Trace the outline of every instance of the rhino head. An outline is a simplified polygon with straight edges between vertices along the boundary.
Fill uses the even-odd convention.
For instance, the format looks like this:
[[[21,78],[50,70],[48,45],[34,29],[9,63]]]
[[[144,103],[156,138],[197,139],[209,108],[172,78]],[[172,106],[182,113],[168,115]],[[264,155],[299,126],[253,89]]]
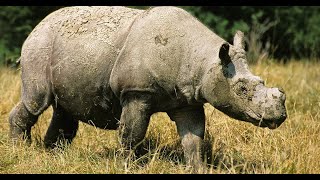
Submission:
[[[238,30],[234,37],[233,45],[231,45],[226,42],[222,44],[219,50],[219,63],[214,69],[218,68],[218,71],[208,70],[204,78],[202,94],[204,98],[212,105],[219,110],[231,117],[239,120],[249,122],[260,127],[267,127],[270,129],[274,129],[278,127],[283,123],[287,116],[285,105],[285,99],[286,99],[284,91],[278,88],[269,88],[265,86],[265,82],[259,77],[252,74],[248,68],[246,57],[246,53],[244,49],[244,34]]]

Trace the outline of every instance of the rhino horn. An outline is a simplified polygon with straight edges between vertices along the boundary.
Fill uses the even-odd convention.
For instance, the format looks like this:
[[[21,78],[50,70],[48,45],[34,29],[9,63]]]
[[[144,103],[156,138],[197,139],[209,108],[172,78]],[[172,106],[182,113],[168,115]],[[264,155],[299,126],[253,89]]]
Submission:
[[[244,33],[238,30],[235,34],[233,42],[233,45],[239,48],[244,49],[245,46],[244,41]]]

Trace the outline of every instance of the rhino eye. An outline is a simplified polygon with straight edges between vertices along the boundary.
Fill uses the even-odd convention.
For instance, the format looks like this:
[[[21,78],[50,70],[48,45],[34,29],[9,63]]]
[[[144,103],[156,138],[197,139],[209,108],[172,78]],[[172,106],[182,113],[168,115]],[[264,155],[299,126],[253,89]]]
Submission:
[[[245,84],[242,82],[238,82],[235,86],[235,93],[239,96],[247,96],[248,92],[248,88],[247,90],[246,84]]]

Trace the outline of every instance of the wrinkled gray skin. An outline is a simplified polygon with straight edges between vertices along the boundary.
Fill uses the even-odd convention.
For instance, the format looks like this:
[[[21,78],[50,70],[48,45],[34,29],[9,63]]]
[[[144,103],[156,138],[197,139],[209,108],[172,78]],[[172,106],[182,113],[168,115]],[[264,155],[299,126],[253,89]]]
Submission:
[[[207,102],[226,114],[236,119],[249,122],[255,125],[272,129],[277,128],[286,119],[285,98],[285,93],[277,88],[267,88],[259,77],[255,76],[249,71],[244,50],[243,33],[239,31],[235,34],[233,45],[228,43],[211,31],[185,11],[175,7],[157,7],[146,10],[139,10],[122,7],[67,7],[54,12],[47,17],[36,27],[23,44],[21,56],[22,77],[22,96],[20,101],[11,112],[9,120],[11,129],[10,135],[15,140],[22,136],[31,142],[30,129],[36,122],[40,114],[52,104],[53,110],[52,120],[44,139],[45,147],[52,148],[61,139],[71,142],[76,134],[78,126],[78,120],[105,129],[119,129],[122,144],[128,148],[132,148],[142,141],[145,135],[151,114],[158,112],[166,112],[176,124],[184,150],[187,163],[198,169],[201,163],[200,149],[205,129],[205,118],[203,104]]]

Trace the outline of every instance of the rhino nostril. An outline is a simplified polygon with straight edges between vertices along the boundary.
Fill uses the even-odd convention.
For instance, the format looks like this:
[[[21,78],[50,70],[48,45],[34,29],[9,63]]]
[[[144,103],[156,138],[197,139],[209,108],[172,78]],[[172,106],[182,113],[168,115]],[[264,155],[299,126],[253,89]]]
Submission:
[[[283,88],[281,87],[279,87],[278,90],[282,93],[284,94],[285,93]]]
[[[286,96],[283,88],[279,87],[280,88],[277,88],[280,93],[280,98],[283,102],[284,101],[286,100]]]
[[[282,101],[285,101],[286,99],[286,95],[283,93],[285,92],[281,93],[281,97],[280,95]]]

